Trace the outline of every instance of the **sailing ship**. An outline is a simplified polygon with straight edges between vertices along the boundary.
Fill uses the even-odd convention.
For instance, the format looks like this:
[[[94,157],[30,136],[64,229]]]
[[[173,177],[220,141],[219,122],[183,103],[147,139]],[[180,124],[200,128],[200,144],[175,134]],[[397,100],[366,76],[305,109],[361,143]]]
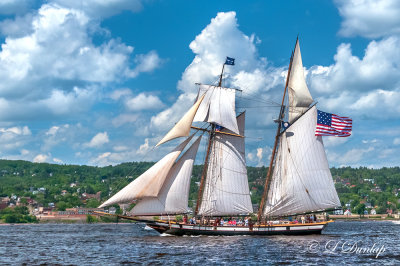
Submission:
[[[241,217],[253,214],[253,209],[247,176],[245,153],[245,111],[236,115],[235,106],[236,89],[222,87],[222,81],[225,64],[234,65],[231,57],[223,66],[218,85],[208,85],[200,84],[197,98],[194,104],[156,146],[177,138],[186,137],[183,142],[145,172],[101,205],[99,208],[121,203],[137,202],[128,216],[119,216],[123,218],[144,222],[150,227],[161,233],[177,235],[260,235],[283,234],[320,234],[330,221],[309,221],[301,223],[294,223],[287,220],[283,221],[282,217],[311,214],[340,207],[340,202],[332,179],[321,136],[314,136],[317,119],[317,110],[305,80],[298,38],[290,60],[279,116],[277,120],[277,132],[262,197],[257,214],[257,222],[239,226],[223,225],[219,223],[219,217]],[[169,219],[177,215],[184,215],[192,212],[188,206],[190,182],[194,163],[201,139],[203,135],[207,135],[207,149],[194,214],[196,225]],[[192,124],[197,121],[207,125],[203,127],[196,127]],[[167,219],[151,219],[155,216],[168,217]],[[190,142],[190,147],[183,153]],[[284,105],[288,100],[288,108]],[[284,123],[286,116],[289,120]],[[191,130],[195,132],[190,136]]]

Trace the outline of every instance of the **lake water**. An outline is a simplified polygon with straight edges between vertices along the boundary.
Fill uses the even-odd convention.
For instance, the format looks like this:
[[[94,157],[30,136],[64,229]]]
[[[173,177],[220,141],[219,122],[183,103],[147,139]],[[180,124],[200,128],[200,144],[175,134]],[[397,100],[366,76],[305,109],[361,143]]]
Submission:
[[[368,221],[364,222],[354,221],[338,221],[331,224],[324,230],[322,235],[296,236],[273,236],[189,237],[161,236],[153,230],[144,230],[144,224],[48,224],[26,225],[0,225],[0,264],[25,264],[29,265],[42,264],[100,265],[145,264],[157,265],[166,264],[191,264],[195,265],[232,264],[240,265],[259,264],[294,264],[292,263],[329,265],[346,264],[375,264],[400,265],[400,224],[395,224],[389,221]]]

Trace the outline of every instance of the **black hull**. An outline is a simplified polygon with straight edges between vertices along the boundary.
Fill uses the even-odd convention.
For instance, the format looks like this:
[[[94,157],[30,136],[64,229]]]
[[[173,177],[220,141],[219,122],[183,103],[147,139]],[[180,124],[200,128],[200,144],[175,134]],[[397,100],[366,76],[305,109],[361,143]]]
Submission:
[[[217,236],[253,235],[258,235],[262,236],[271,235],[300,235],[321,234],[322,231],[326,226],[328,222],[308,224],[288,224],[282,225],[260,226],[253,226],[252,228],[246,227],[220,226],[216,227],[210,226],[188,225],[176,224],[169,224],[165,222],[148,222],[147,225],[157,231],[161,234],[165,233],[166,234],[181,236],[186,235],[191,235],[196,236],[200,235]]]

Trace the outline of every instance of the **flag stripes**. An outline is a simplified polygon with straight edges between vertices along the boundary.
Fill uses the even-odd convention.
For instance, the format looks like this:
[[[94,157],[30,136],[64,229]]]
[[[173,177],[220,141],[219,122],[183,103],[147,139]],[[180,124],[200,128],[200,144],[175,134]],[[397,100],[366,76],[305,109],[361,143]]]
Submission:
[[[318,110],[317,124],[315,134],[317,136],[330,136],[347,137],[351,135],[352,129],[352,119],[348,117],[341,117],[337,115],[324,112]]]

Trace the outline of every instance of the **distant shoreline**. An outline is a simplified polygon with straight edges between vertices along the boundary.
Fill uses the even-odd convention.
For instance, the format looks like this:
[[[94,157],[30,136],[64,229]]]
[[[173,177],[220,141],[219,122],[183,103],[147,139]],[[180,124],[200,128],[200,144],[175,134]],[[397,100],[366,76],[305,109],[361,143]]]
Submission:
[[[333,220],[399,220],[399,218],[393,217],[386,214],[367,215],[364,215],[360,217],[360,215],[356,215],[352,214],[354,215],[329,215],[329,218]]]
[[[123,224],[125,225],[137,223],[139,222],[135,222],[122,220],[118,223],[114,222],[95,222],[89,223],[82,219],[81,220],[73,219],[67,220],[69,219],[53,219],[49,220],[44,220],[40,221],[40,220],[36,223],[0,223],[0,226],[7,225],[31,225],[36,224],[34,225],[47,224]],[[349,217],[331,217],[335,215],[331,215],[330,218],[331,219],[335,221],[360,221],[358,222],[365,221],[399,221],[400,224],[400,219],[390,218],[375,218],[357,217],[353,216]]]
[[[60,221],[62,222],[47,222],[29,223],[0,223],[0,226],[15,225],[32,225],[57,224],[61,225],[74,224],[88,224],[86,225],[93,224],[105,225],[108,224],[113,224],[118,225],[116,224],[121,224],[125,225],[134,224],[133,222],[121,222],[117,223],[113,222],[108,223],[102,222],[87,223],[85,222],[66,222]]]

